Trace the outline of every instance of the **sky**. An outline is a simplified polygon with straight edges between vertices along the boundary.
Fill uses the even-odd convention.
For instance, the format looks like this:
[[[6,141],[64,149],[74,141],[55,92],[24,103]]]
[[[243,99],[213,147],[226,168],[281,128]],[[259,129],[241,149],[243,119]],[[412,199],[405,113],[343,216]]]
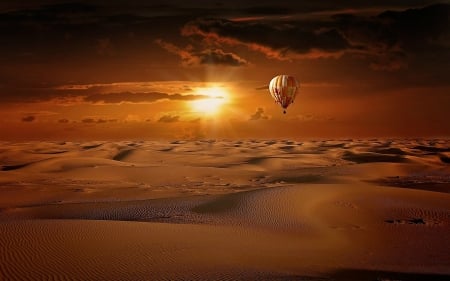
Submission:
[[[71,2],[65,1],[21,1],[3,0],[0,6],[0,140],[182,139],[321,138],[357,138],[390,137],[425,138],[450,136],[450,1],[402,0],[359,1],[265,1],[180,1],[114,1],[98,0]],[[295,102],[287,110],[286,115],[267,90],[270,80],[279,73],[295,76],[300,85]]]

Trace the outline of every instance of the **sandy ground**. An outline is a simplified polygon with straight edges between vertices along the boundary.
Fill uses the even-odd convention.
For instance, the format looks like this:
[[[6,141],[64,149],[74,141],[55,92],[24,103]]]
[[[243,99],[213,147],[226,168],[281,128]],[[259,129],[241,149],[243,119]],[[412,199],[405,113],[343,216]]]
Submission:
[[[273,140],[211,141],[40,142],[18,143],[0,142],[0,280],[450,280],[450,140],[347,140],[305,141]]]

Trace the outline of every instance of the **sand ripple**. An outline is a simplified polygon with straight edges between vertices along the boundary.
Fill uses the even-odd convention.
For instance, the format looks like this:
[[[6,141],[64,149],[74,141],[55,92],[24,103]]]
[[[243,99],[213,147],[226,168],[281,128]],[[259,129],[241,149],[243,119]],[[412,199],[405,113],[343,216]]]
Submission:
[[[2,143],[0,154],[0,280],[348,280],[349,276],[356,280],[449,280],[450,188],[450,140],[411,140],[389,139],[355,140],[348,139],[309,141],[287,140],[199,140],[192,141],[48,142]]]

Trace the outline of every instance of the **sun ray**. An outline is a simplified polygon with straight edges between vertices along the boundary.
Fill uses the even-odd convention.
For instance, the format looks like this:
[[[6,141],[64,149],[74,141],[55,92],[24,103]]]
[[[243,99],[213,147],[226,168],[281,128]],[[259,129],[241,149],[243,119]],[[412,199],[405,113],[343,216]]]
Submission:
[[[228,102],[229,95],[225,89],[221,87],[208,87],[206,88],[200,88],[196,90],[196,94],[207,96],[206,97],[198,100],[191,101],[190,105],[193,111],[200,114],[207,115],[215,115],[219,114],[222,106]]]

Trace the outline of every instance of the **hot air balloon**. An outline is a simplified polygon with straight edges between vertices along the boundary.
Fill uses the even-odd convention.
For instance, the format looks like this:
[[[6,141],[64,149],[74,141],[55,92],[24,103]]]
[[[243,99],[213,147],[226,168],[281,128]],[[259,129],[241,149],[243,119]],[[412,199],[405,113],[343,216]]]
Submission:
[[[283,109],[284,115],[288,106],[293,103],[297,93],[297,89],[299,88],[299,84],[296,79],[292,76],[288,75],[278,75],[271,80],[269,84],[269,91],[272,96],[275,100],[276,103],[280,104]]]

